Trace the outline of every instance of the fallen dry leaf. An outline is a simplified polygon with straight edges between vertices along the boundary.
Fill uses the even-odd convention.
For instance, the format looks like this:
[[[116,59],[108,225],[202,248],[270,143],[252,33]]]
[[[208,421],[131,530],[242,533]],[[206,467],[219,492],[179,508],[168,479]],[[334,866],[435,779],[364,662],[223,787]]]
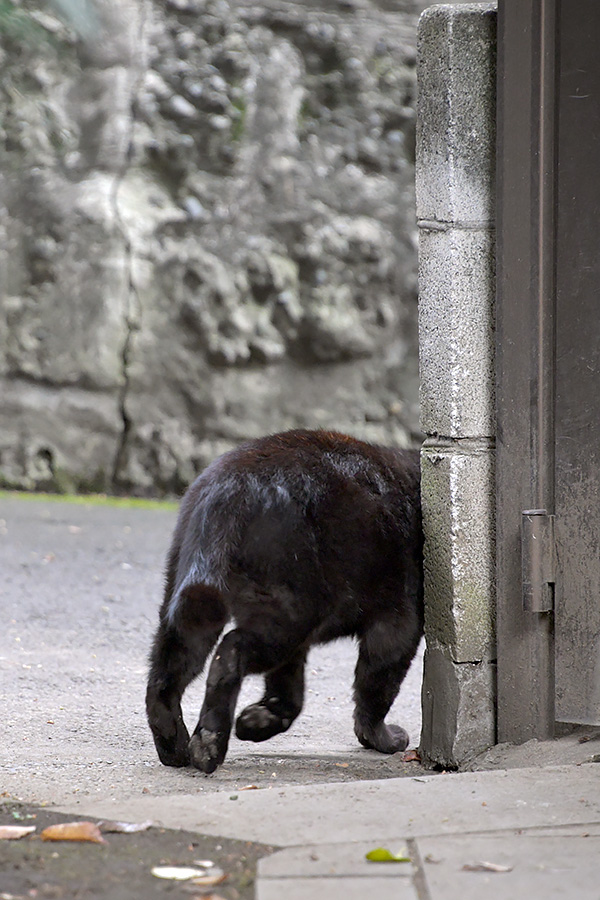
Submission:
[[[17,826],[9,825],[7,826],[0,826],[0,840],[17,840],[35,831],[35,826]]]
[[[211,868],[210,872],[194,877],[190,880],[190,884],[197,886],[202,886],[206,887],[210,886],[214,886],[221,883],[226,880],[227,876],[221,869],[215,866],[216,867]]]
[[[410,750],[406,751],[402,757],[403,761],[408,762],[412,761],[421,762],[421,758],[419,752],[415,748]]]
[[[179,881],[190,881],[192,878],[205,876],[206,872],[202,869],[192,868],[188,866],[157,866],[152,868],[151,873],[156,877],[164,879]]]
[[[114,821],[103,821],[105,820],[97,822],[101,833],[135,833],[144,831],[149,829],[154,824],[150,819],[141,823],[130,823]]]
[[[341,763],[337,762],[336,761],[335,766],[339,767],[348,768],[350,764],[346,763]]]
[[[87,821],[78,821],[53,825],[46,828],[41,832],[41,838],[45,841],[75,841],[101,843],[106,843],[101,833],[99,828],[95,823]]]
[[[512,871],[513,867],[484,861],[483,862],[472,864],[466,864],[462,867],[463,871],[476,872],[480,872],[484,871],[487,872],[504,873]]]
[[[243,787],[238,790],[242,791],[253,790],[257,790],[259,789],[257,785],[255,784],[251,784]]]

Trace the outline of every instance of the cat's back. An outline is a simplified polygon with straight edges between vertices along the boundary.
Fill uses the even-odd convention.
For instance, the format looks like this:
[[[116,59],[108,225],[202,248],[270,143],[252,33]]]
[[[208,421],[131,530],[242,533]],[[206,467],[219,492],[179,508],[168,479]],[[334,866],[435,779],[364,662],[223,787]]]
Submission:
[[[391,482],[404,480],[417,483],[420,477],[419,450],[394,448],[372,444],[336,431],[296,429],[262,437],[246,442],[217,460],[215,472],[225,477],[235,473],[251,477],[270,478],[285,473],[323,481],[332,471],[348,478],[358,478],[378,473]]]
[[[356,502],[359,493],[372,498],[397,496],[419,507],[420,483],[419,451],[375,445],[336,431],[295,429],[247,441],[213,461],[198,477],[188,489],[181,505],[181,518],[186,520],[194,508],[222,510],[238,508],[238,514],[249,514],[261,508],[292,506],[299,511],[325,500],[336,499],[338,503]]]

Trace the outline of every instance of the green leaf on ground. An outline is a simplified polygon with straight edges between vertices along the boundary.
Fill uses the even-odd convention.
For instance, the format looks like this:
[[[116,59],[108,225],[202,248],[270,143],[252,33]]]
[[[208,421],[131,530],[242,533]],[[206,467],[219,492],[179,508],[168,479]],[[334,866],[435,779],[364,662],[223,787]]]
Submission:
[[[375,862],[393,862],[400,863],[411,862],[410,858],[405,847],[396,853],[392,853],[390,850],[380,847],[369,851],[366,855],[366,859]]]

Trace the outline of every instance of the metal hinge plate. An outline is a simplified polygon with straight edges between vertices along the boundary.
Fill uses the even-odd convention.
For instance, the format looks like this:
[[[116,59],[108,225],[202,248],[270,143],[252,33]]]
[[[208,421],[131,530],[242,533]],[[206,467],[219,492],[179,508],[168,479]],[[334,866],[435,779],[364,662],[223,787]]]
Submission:
[[[555,518],[544,509],[522,511],[521,545],[522,549],[522,588],[523,610],[538,613],[552,611],[554,607],[554,586],[556,578],[556,557],[554,527]]]

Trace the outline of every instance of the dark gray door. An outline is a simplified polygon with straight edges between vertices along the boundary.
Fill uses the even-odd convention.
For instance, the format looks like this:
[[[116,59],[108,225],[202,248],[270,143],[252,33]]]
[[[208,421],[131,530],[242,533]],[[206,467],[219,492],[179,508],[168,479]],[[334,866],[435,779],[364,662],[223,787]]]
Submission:
[[[498,367],[498,739],[518,741],[553,735],[556,721],[600,724],[600,135],[600,3],[594,0],[500,0],[499,8]]]
[[[555,604],[556,630],[556,718],[561,721],[600,724],[600,48],[600,3],[596,0],[570,0],[561,4],[558,22],[560,61],[558,104],[556,254],[556,403],[555,426],[557,577]]]

